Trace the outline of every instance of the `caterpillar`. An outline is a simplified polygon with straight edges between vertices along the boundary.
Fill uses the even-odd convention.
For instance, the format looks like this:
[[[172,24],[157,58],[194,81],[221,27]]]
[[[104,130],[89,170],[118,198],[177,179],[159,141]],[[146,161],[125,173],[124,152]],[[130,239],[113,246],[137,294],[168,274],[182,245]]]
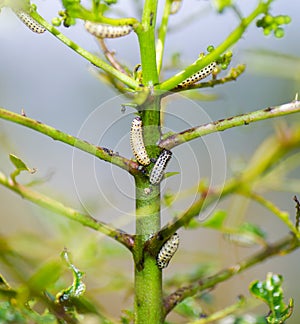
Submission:
[[[47,30],[45,28],[36,21],[27,13],[23,10],[21,9],[17,9],[19,10],[14,10],[15,13],[22,22],[32,31],[39,34],[43,33]]]
[[[217,65],[217,63],[216,62],[212,62],[204,68],[194,74],[185,80],[181,82],[178,86],[179,87],[186,87],[195,83],[205,78],[211,74]]]
[[[137,160],[141,165],[146,166],[150,164],[150,162],[151,162],[144,145],[143,138],[142,121],[140,117],[135,117],[132,122],[132,124],[130,134],[130,142],[132,150]]]
[[[179,235],[176,233],[174,233],[169,239],[162,247],[158,254],[157,259],[157,264],[160,269],[166,268],[168,265],[171,259],[177,250],[179,245]]]
[[[84,26],[87,31],[94,36],[100,38],[116,38],[128,35],[132,30],[132,27],[129,25],[118,26],[114,26],[106,24],[96,23],[90,21],[86,21]]]
[[[163,150],[156,161],[156,162],[150,174],[150,183],[154,185],[159,184],[162,179],[164,172],[165,169],[168,163],[172,156],[172,152],[168,150]]]

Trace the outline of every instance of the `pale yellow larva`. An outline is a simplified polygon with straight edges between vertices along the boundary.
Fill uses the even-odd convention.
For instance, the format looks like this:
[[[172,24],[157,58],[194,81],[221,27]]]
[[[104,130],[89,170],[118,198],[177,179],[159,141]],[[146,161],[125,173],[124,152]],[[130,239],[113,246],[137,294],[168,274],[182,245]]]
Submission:
[[[169,239],[162,247],[158,254],[156,261],[159,268],[162,269],[167,267],[171,259],[177,250],[179,245],[180,240],[179,239],[179,235],[176,233],[174,233]]]
[[[153,168],[151,171],[150,176],[150,183],[154,185],[156,185],[160,183],[164,174],[164,171],[168,163],[172,156],[172,152],[168,150],[163,150],[162,152],[157,159]]]
[[[31,17],[28,13],[21,9],[16,9],[18,10],[14,10],[15,13],[22,22],[32,31],[39,34],[43,33],[47,30],[46,29]]]
[[[132,30],[132,28],[130,25],[116,26],[105,24],[97,23],[89,21],[86,21],[84,26],[87,31],[94,36],[100,38],[116,38],[128,35]]]
[[[185,80],[181,82],[178,86],[178,87],[183,88],[193,84],[205,78],[211,74],[214,70],[216,68],[217,64],[216,62],[212,62],[204,68],[194,74]]]
[[[150,159],[147,153],[144,143],[143,138],[142,121],[140,117],[135,117],[132,122],[132,124],[130,134],[130,142],[132,150],[137,160],[141,165],[146,166],[150,164]]]

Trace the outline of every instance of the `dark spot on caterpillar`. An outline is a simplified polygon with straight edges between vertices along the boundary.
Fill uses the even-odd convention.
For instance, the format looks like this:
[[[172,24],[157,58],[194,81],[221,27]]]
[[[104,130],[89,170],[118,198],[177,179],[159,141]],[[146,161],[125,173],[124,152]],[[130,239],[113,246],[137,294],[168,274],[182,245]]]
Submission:
[[[266,112],[269,112],[273,110],[273,108],[271,107],[269,107],[263,110]]]

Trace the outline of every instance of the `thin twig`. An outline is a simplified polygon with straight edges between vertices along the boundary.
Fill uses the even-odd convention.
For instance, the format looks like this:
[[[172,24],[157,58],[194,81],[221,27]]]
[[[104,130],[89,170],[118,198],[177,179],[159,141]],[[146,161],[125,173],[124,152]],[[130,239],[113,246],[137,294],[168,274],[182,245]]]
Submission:
[[[157,86],[157,89],[168,91],[174,89],[177,85],[212,62],[215,62],[218,58],[221,55],[228,49],[232,47],[236,42],[240,40],[242,36],[247,29],[250,24],[261,14],[267,11],[270,5],[274,0],[269,0],[266,2],[259,1],[257,6],[247,17],[243,19],[234,31],[227,37],[225,41],[218,46],[210,53],[203,58],[200,58],[195,62],[187,67],[187,68],[168,79]]]
[[[41,207],[45,208],[56,213],[78,222],[83,225],[98,231],[114,239],[122,244],[131,250],[133,246],[134,240],[132,236],[103,222],[98,221],[88,214],[85,214],[66,206],[60,202],[38,192],[30,189],[18,183],[12,181],[1,172],[0,173],[0,184],[20,195],[21,197],[26,199]]]
[[[63,34],[44,19],[35,11],[30,13],[33,18],[39,23],[43,26],[53,35],[70,48],[96,66],[102,69],[106,72],[118,79],[132,89],[139,89],[139,83],[135,80],[127,75],[121,72],[114,68],[97,56],[89,52],[81,47]],[[111,20],[115,22],[115,18]]]
[[[211,80],[190,85],[189,86],[185,88],[181,87],[177,87],[170,92],[167,92],[164,96],[170,95],[171,94],[175,92],[177,93],[179,92],[183,92],[187,90],[201,89],[204,88],[211,88],[217,85],[219,85],[234,81],[245,71],[245,65],[239,65],[236,67],[231,69],[227,75],[221,78],[217,79],[211,79]]]
[[[98,41],[104,54],[107,59],[115,69],[119,71],[124,74],[128,75],[128,74],[120,63],[117,61],[115,57],[115,53],[110,51],[106,45],[106,44],[104,40],[105,39],[99,38]]]
[[[227,129],[248,124],[266,119],[278,117],[295,113],[300,112],[300,101],[292,101],[292,102],[278,106],[270,107],[260,110],[224,119],[191,128],[186,130],[179,133],[174,134],[160,141],[159,146],[169,150],[174,147],[197,138],[213,133],[223,131]]]
[[[292,150],[300,146],[300,132],[298,126],[284,131],[281,136],[267,138],[254,155],[247,168],[236,177],[230,179],[222,186],[212,187],[202,191],[200,196],[192,205],[169,222],[157,233],[150,238],[145,246],[145,250],[156,256],[163,243],[180,228],[188,224],[192,219],[196,217],[207,208],[207,207],[233,193],[240,193],[242,187],[250,188],[251,184],[262,175],[267,173],[274,163],[274,161],[278,161],[285,155]],[[282,215],[280,217],[289,228],[293,230],[294,235],[300,240],[300,232],[296,231],[289,223],[289,218],[285,219]]]
[[[298,232],[296,227],[295,226],[291,221],[289,218],[289,214],[288,213],[281,210],[274,204],[270,201],[266,199],[262,196],[256,193],[248,191],[249,190],[240,190],[239,193],[246,197],[248,197],[252,199],[263,206],[268,209],[288,226],[292,233],[293,232],[297,237]]]
[[[42,123],[38,121],[16,113],[0,108],[0,118],[25,126],[41,133],[47,136],[64,143],[77,148],[92,155],[97,157],[102,160],[109,162],[125,170],[134,175],[138,173],[138,169],[139,165],[135,162],[119,155],[118,153],[106,148],[93,145],[83,140],[63,132],[52,127],[48,125]]]
[[[157,67],[158,73],[159,75],[162,68],[163,57],[164,55],[165,41],[168,28],[168,24],[171,6],[172,4],[172,0],[166,0],[162,17],[161,23],[158,30],[158,36],[156,48],[156,53]]]
[[[292,252],[300,246],[300,241],[293,235],[289,235],[289,236],[273,244],[270,244],[264,248],[259,252],[252,255],[252,256],[237,264],[228,268],[222,270],[216,274],[207,278],[201,279],[197,282],[188,286],[180,288],[168,296],[164,300],[164,312],[165,316],[179,303],[183,301],[186,298],[194,295],[198,293],[214,287],[218,284],[227,280],[232,277],[253,266],[271,257],[278,255],[283,255]]]
[[[294,198],[293,198],[296,203],[296,219],[295,226],[298,232],[300,230],[300,226],[299,228],[300,222],[300,203],[297,197],[298,196],[294,196]]]

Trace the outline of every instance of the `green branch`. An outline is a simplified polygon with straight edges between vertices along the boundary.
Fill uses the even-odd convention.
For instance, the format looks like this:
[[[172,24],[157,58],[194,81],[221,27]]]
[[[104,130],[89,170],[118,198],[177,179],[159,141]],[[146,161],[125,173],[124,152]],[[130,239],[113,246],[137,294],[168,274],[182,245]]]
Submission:
[[[300,147],[300,132],[299,127],[288,129],[282,129],[282,137],[271,137],[265,140],[255,153],[247,168],[237,177],[227,180],[223,187],[222,185],[216,187],[208,188],[202,192],[200,196],[191,206],[169,222],[147,242],[145,249],[156,255],[164,242],[181,227],[188,225],[192,218],[196,217],[209,206],[231,194],[236,193],[240,194],[243,188],[249,188],[258,178],[267,173],[267,171],[285,155],[292,150]],[[280,219],[290,228],[295,236],[300,240],[300,233],[295,226],[292,226],[289,219],[280,215]]]
[[[160,141],[159,146],[169,150],[174,147],[186,142],[190,141],[196,138],[235,127],[249,124],[255,122],[267,119],[272,118],[283,116],[295,113],[300,112],[300,101],[294,101],[283,105],[271,107],[241,115],[224,119],[210,123],[191,128],[187,130],[181,132],[177,134],[172,135]]]
[[[218,79],[212,79],[208,81],[192,84],[185,88],[178,87],[172,90],[172,92],[167,92],[163,95],[165,96],[172,95],[173,93],[184,92],[184,91],[197,89],[210,88],[215,87],[213,86],[224,84],[232,81],[236,81],[239,76],[245,71],[245,65],[242,64],[230,69],[229,73],[225,76]]]
[[[277,216],[280,220],[284,222],[297,237],[298,232],[297,228],[290,219],[288,213],[280,210],[277,206],[270,201],[259,195],[253,192],[251,192],[247,190],[242,190],[238,192],[242,194],[242,195],[251,199],[255,201],[266,208],[272,213]]]
[[[58,30],[50,24],[44,19],[36,12],[31,12],[30,14],[32,17],[34,19],[48,30],[52,34],[62,42],[77,53],[86,59],[93,64],[119,80],[125,84],[132,89],[138,90],[140,84],[135,80],[125,74],[122,73],[105,62],[97,56],[91,53],[84,49],[64,35]]]
[[[158,36],[156,48],[156,57],[158,74],[160,74],[161,68],[162,70],[162,65],[164,52],[165,42],[167,31],[170,12],[173,0],[166,0],[163,13],[161,24],[158,31]]]
[[[112,226],[99,221],[87,214],[82,213],[71,208],[66,206],[60,202],[30,189],[18,183],[14,182],[10,179],[0,172],[0,184],[20,195],[21,197],[26,199],[30,201],[39,206],[51,211],[64,216],[77,222],[87,227],[91,228],[100,232],[114,239],[125,246],[130,250],[132,249],[134,241],[132,236],[123,232],[123,231],[117,229]]]
[[[259,252],[254,254],[250,257],[239,263],[235,265],[225,269],[214,275],[207,278],[201,279],[195,283],[188,286],[179,288],[179,289],[168,296],[164,300],[164,311],[166,316],[178,303],[183,301],[187,297],[193,296],[198,293],[213,288],[218,284],[225,281],[251,267],[255,265],[260,263],[265,260],[278,255],[283,255],[291,252],[295,250],[300,247],[300,241],[293,235],[291,235],[273,244],[269,244]]]
[[[142,22],[140,27],[135,30],[138,36],[139,43],[142,68],[143,82],[144,86],[152,86],[158,83],[158,78],[156,58],[155,39],[155,32],[157,9],[157,0],[146,0],[144,4],[144,8],[142,18]]]
[[[206,66],[210,63],[216,61],[220,55],[221,55],[238,41],[239,41],[244,33],[248,27],[253,21],[256,18],[261,14],[267,12],[270,5],[273,0],[270,0],[266,2],[260,1],[258,5],[250,15],[242,20],[237,28],[227,37],[225,41],[215,48],[216,49],[204,57],[199,59],[184,70],[180,72],[174,76],[163,82],[157,86],[158,89],[166,91],[170,90],[176,87],[179,83],[183,81]]]
[[[139,165],[135,162],[122,157],[117,153],[105,148],[93,145],[85,141],[70,135],[62,132],[52,127],[35,120],[19,114],[0,108],[0,118],[25,126],[41,133],[53,139],[64,143],[77,148],[92,155],[97,157],[102,160],[109,162],[123,169],[128,171],[134,175],[138,173],[138,167]]]

